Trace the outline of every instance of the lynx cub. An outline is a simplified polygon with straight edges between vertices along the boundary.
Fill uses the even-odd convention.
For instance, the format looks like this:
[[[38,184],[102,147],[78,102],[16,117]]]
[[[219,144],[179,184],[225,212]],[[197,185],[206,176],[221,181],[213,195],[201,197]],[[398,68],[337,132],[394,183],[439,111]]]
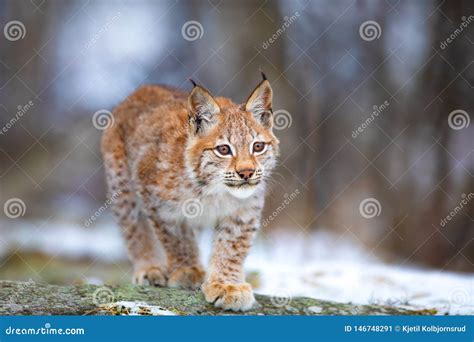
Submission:
[[[255,301],[250,284],[244,281],[243,263],[260,224],[261,212],[264,202],[265,183],[275,165],[278,152],[278,141],[272,132],[272,90],[265,75],[263,79],[244,104],[235,104],[229,98],[214,97],[204,88],[195,84],[189,96],[178,90],[164,86],[143,86],[130,96],[114,110],[115,124],[105,130],[101,141],[109,193],[114,195],[113,211],[123,231],[134,270],[133,283],[192,288],[201,287],[207,301],[222,309],[238,311],[250,309]],[[207,273],[200,263],[195,235],[201,226],[215,229],[213,250]]]

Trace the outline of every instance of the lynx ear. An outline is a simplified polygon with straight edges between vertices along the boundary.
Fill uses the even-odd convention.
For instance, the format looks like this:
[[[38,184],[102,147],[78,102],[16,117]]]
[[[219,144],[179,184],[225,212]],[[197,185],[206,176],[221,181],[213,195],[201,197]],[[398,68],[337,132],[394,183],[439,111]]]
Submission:
[[[194,129],[194,132],[199,133],[204,132],[216,122],[215,116],[221,111],[217,103],[209,92],[204,88],[200,86],[196,85],[192,90],[188,98],[188,104],[189,116],[190,122]]]
[[[252,113],[257,120],[267,129],[271,129],[272,125],[272,101],[273,93],[269,82],[264,76],[264,79],[255,89],[250,96],[246,102],[245,106],[245,110]]]

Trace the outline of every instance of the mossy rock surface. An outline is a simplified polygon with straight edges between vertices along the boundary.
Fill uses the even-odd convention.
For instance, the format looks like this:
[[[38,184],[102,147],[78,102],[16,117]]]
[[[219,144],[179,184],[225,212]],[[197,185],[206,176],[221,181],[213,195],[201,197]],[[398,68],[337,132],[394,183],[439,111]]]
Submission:
[[[428,310],[416,311],[387,306],[371,305],[356,305],[348,303],[339,303],[303,297],[287,298],[274,298],[262,295],[255,295],[258,303],[252,310],[238,313],[217,309],[205,301],[203,294],[199,291],[143,286],[99,286],[91,285],[63,286],[25,282],[0,281],[0,315],[112,315],[123,314],[156,315],[165,314],[188,315],[231,315],[236,314],[243,315],[417,315],[436,314],[435,310]]]

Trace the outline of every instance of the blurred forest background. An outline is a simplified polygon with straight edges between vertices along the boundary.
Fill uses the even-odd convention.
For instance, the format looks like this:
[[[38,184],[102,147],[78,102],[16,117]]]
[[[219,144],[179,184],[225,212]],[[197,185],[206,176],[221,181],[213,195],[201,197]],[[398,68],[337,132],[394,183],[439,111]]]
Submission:
[[[274,89],[274,108],[286,122],[275,132],[281,141],[281,159],[268,198],[265,217],[272,216],[263,233],[289,230],[296,235],[325,230],[354,240],[379,258],[398,264],[411,264],[472,273],[474,269],[474,157],[474,123],[470,123],[474,109],[474,2],[470,0],[452,1],[375,1],[349,0],[327,1],[232,1],[228,0],[168,1],[77,1],[4,0],[0,2],[0,158],[0,205],[18,197],[25,205],[21,218],[0,214],[0,278],[19,278],[12,270],[28,259],[18,247],[43,239],[43,230],[54,231],[65,243],[76,235],[67,235],[62,223],[72,223],[91,234],[101,222],[112,222],[108,211],[86,228],[84,222],[106,202],[103,170],[99,147],[101,131],[93,125],[94,112],[110,110],[143,83],[166,83],[189,91],[189,76],[216,94],[242,102],[260,80],[259,68],[265,71]],[[48,271],[54,256],[35,256],[27,265]],[[375,214],[361,212],[365,199],[370,199]],[[14,247],[8,237],[18,229],[21,233]],[[106,246],[99,233],[89,243]],[[19,21],[19,38],[11,29],[12,21]]]

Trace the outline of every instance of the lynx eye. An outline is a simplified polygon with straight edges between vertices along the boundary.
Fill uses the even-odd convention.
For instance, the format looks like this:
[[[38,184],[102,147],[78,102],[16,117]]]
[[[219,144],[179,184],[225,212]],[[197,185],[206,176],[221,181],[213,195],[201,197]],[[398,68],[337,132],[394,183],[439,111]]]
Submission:
[[[255,142],[253,145],[253,152],[255,153],[259,153],[263,152],[266,146],[267,145],[263,142]]]
[[[216,147],[216,151],[221,155],[224,156],[230,155],[232,154],[231,149],[229,145],[220,145]]]

